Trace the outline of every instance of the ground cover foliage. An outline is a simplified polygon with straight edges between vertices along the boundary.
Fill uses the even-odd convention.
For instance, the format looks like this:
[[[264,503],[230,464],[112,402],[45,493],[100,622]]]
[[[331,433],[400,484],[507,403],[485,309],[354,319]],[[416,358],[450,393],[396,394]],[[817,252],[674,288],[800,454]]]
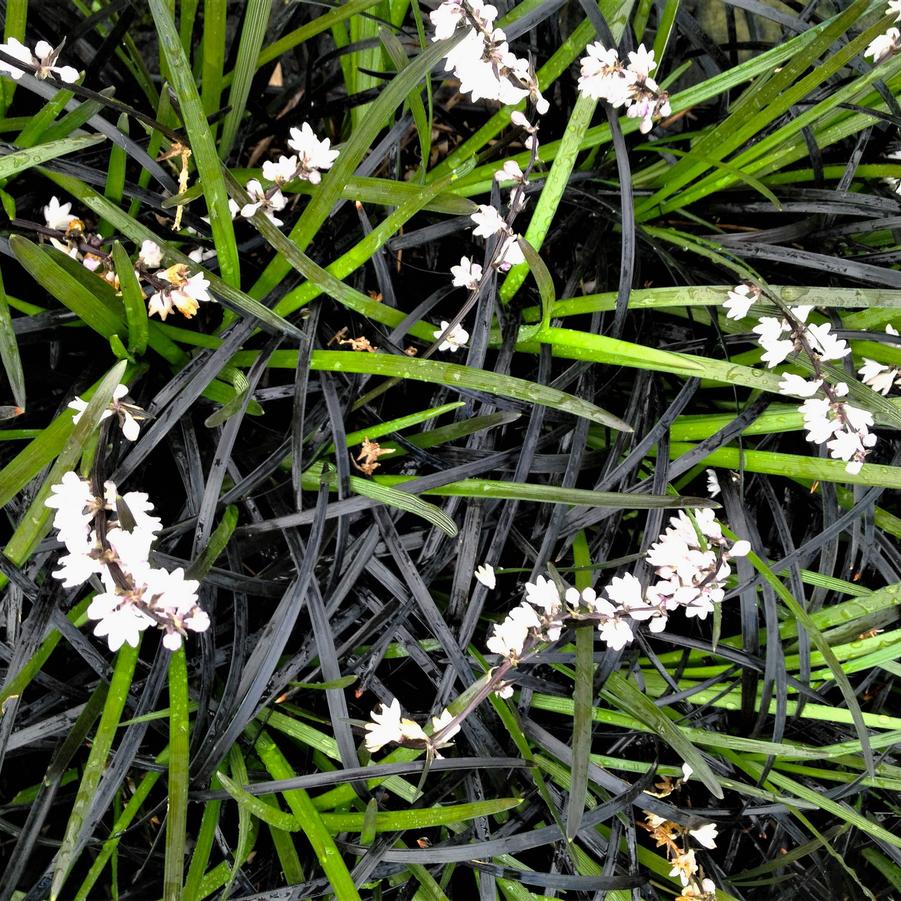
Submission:
[[[901,64],[884,1],[531,0],[496,4],[511,49],[537,73],[523,126],[495,101],[474,100],[442,62],[460,35],[432,42],[431,4],[376,0],[323,4],[194,0],[96,3],[6,0],[2,86],[0,353],[4,370],[0,468],[5,551],[0,557],[0,898],[689,898],[891,898],[901,891],[897,690],[901,585],[897,394],[899,291]],[[137,531],[146,491],[159,519],[147,565],[198,582],[193,598],[210,622],[173,605],[117,644],[95,632],[108,571],[68,583],[53,575],[71,542],[45,501],[67,472],[74,490],[107,496],[84,520]],[[681,508],[706,527],[697,554],[717,547],[710,617],[642,613],[609,619],[589,589],[652,583],[663,567],[645,555]],[[755,320],[784,315],[792,323],[783,371],[847,390],[877,439],[854,459],[805,440],[806,418],[762,355]],[[580,60],[595,40],[624,60],[642,44],[656,56],[653,117],[579,91]],[[527,584],[571,599],[505,657],[496,643]],[[262,167],[291,151],[303,122],[338,155],[295,178]],[[502,207],[512,186],[515,240],[473,238],[476,205]],[[813,305],[809,319],[852,351],[831,360],[805,353],[794,305]],[[375,750],[373,714],[387,718],[398,703],[411,722]],[[16,70],[13,39],[61,49],[58,60],[39,48]],[[465,257],[485,270],[456,288],[449,271]],[[186,277],[200,272],[211,300],[195,299]]]

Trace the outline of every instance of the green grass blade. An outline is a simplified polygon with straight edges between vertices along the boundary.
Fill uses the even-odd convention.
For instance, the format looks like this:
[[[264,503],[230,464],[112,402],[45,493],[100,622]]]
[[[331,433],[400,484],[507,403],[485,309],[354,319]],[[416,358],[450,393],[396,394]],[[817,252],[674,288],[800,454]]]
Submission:
[[[855,692],[834,653],[832,649],[805,609],[786,588],[765,562],[752,551],[747,557],[750,563],[772,587],[799,625],[803,627],[818,650],[823,656],[841,692],[853,720],[868,774],[872,777],[875,773],[873,753],[868,732]],[[728,537],[735,539],[735,535],[730,532]]]
[[[227,0],[204,0],[204,11],[202,43],[201,98],[204,112],[207,117],[212,116],[219,108],[223,86],[227,23]]]
[[[245,110],[256,68],[256,62],[265,37],[273,0],[249,0],[245,6],[236,62],[228,100],[229,110],[224,121],[219,146],[219,155],[222,160],[226,160],[231,152]]]
[[[101,143],[107,139],[104,135],[87,135],[59,139],[27,149],[14,151],[0,156],[0,178],[4,179],[12,177],[46,161],[68,154],[77,152]]]
[[[536,251],[540,249],[549,231],[560,202],[566,189],[586,132],[590,124],[598,101],[580,93],[567,123],[563,138],[532,215],[524,237]],[[529,268],[529,257],[526,262],[513,267],[500,287],[499,296],[504,303],[508,303],[514,296],[524,281]],[[623,6],[632,6],[632,0],[628,0]]]
[[[0,273],[0,356],[15,403],[24,411],[26,404],[26,391],[24,374],[19,353],[17,341],[2,278],[2,273]]]
[[[567,413],[580,416],[621,431],[632,431],[630,426],[615,416],[588,402],[564,392],[511,376],[501,376],[493,372],[475,369],[462,365],[413,358],[361,352],[313,351],[310,364],[313,370],[363,373],[388,377],[431,382],[443,385],[487,392],[496,395],[539,404]],[[270,358],[269,365],[275,368],[296,368],[296,351],[276,351]],[[242,367],[252,365],[256,351],[241,351],[232,358],[232,364]]]
[[[522,804],[522,798],[501,798],[496,799],[453,805],[385,812],[378,812],[375,817],[375,832],[386,832],[429,828],[458,823],[484,816],[489,816],[513,809]],[[320,813],[321,821],[329,831],[333,833],[361,831],[365,823],[366,813]]]
[[[182,895],[182,888],[187,836],[187,813],[189,782],[190,731],[189,724],[187,672],[185,651],[183,647],[170,654],[168,675],[169,683],[169,742],[168,783],[168,813],[166,823],[165,858],[163,885],[163,901],[179,901]]]
[[[723,799],[723,792],[719,781],[704,759],[686,735],[685,730],[674,724],[660,711],[646,695],[626,680],[619,672],[610,674],[601,691],[601,694],[645,724],[675,751],[692,768],[694,776],[701,780],[711,793],[718,799]]]
[[[50,892],[51,901],[57,900],[81,847],[83,822],[92,802],[105,767],[116,732],[129,692],[140,646],[133,648],[126,643],[117,654],[107,698],[78,790],[71,809],[63,840],[53,862],[53,874]]]
[[[119,282],[123,305],[128,328],[128,350],[133,354],[142,355],[147,348],[149,327],[147,309],[143,293],[134,270],[130,257],[119,242],[114,242],[112,253],[116,272]]]

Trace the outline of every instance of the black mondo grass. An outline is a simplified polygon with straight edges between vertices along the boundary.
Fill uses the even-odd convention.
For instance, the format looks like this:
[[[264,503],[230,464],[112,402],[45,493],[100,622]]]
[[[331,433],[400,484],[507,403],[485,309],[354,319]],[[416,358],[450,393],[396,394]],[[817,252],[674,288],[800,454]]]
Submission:
[[[515,2],[361,0],[324,4],[179,0],[144,3],[7,0],[0,57],[0,496],[5,514],[0,571],[0,899],[547,899],[891,899],[901,894],[899,661],[901,428],[901,3],[884,0],[773,3],[768,0],[526,0]]]

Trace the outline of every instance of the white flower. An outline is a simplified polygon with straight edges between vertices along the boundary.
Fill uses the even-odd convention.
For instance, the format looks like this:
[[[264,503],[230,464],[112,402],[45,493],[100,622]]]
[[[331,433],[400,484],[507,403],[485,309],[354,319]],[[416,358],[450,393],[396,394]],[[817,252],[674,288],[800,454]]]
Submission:
[[[727,319],[740,320],[747,316],[751,306],[759,296],[759,289],[744,283],[737,286],[730,291],[723,305],[727,312]]]
[[[605,589],[606,595],[612,602],[628,611],[630,607],[640,607],[645,605],[644,595],[640,581],[633,575],[628,573],[620,577],[614,577]]]
[[[340,151],[330,149],[330,139],[318,139],[308,123],[303,123],[302,128],[291,128],[288,146],[298,153],[298,177],[308,180],[314,184],[318,184],[321,179],[320,172],[331,168]]]
[[[823,398],[812,398],[805,401],[799,408],[804,418],[804,425],[808,431],[807,440],[818,444],[823,443],[830,439],[835,432],[842,425],[832,418],[832,410],[830,400]]]
[[[429,14],[429,18],[435,30],[432,40],[436,41],[446,39],[453,35],[459,22],[466,16],[461,3],[456,0],[445,0],[433,11]]]
[[[137,440],[140,430],[139,424],[134,414],[142,415],[143,411],[137,405],[121,403],[122,399],[128,394],[128,386],[120,383],[114,390],[110,405],[101,415],[101,422],[115,413],[119,418],[123,434],[129,442]],[[89,403],[80,397],[76,397],[67,406],[77,412],[73,419],[73,423],[78,424]]]
[[[885,11],[885,15],[894,14],[896,17],[896,21],[901,21],[901,0],[889,0],[888,6]]]
[[[269,160],[263,162],[262,173],[264,178],[277,184],[282,184],[293,179],[295,173],[298,167],[297,157],[293,156],[287,157],[281,154],[277,162]]]
[[[375,753],[388,744],[402,741],[403,735],[401,727],[402,712],[399,702],[395,697],[387,707],[382,703],[380,713],[375,710],[371,712],[371,721],[364,726],[366,733],[365,746],[370,753]]]
[[[689,834],[700,844],[704,847],[711,850],[715,849],[718,830],[715,823],[709,823],[701,827],[689,830]]]
[[[901,33],[898,28],[890,27],[885,33],[877,36],[868,46],[864,52],[864,57],[872,57],[874,65],[895,53],[901,46]]]
[[[670,861],[674,865],[669,873],[669,877],[678,877],[683,886],[687,886],[691,880],[692,876],[697,873],[698,869],[693,850],[690,850],[677,856]]]
[[[822,384],[822,380],[818,379],[809,381],[800,376],[789,373],[783,373],[780,380],[779,389],[781,393],[804,398],[812,397],[819,389]]]
[[[863,358],[863,365],[858,371],[861,377],[862,382],[870,387],[875,391],[885,396],[889,394],[897,380],[901,384],[901,369],[892,367],[867,358]]]
[[[626,75],[615,48],[605,48],[599,41],[586,46],[587,55],[580,61],[581,73],[577,87],[581,93],[593,98],[606,100],[615,107],[624,105],[627,100],[632,78]]]
[[[721,489],[716,472],[712,469],[706,469],[707,481],[707,490],[710,497],[714,498],[721,493]]]
[[[656,67],[653,50],[648,51],[642,43],[637,50],[628,54],[629,62],[627,69],[637,78],[645,80]]]
[[[168,283],[171,287],[164,288],[152,295],[148,303],[148,315],[158,314],[163,321],[175,306],[186,318],[194,317],[199,307],[199,303],[211,300],[208,289],[210,283],[201,272],[188,277],[188,267],[182,264],[175,264],[167,269],[158,271],[154,277]]]
[[[476,568],[474,574],[477,581],[489,589],[494,589],[496,586],[496,578],[494,568],[489,564],[483,564]]]
[[[140,263],[145,267],[149,269],[154,269],[160,267],[162,260],[162,250],[156,243],[151,240],[143,240],[138,257]]]
[[[758,335],[760,344],[766,352],[762,355],[762,361],[767,363],[768,367],[772,368],[785,360],[795,349],[794,341],[790,338],[783,339],[781,335],[787,329],[787,324],[782,320],[771,317],[762,317],[752,331]]]
[[[621,650],[627,644],[631,643],[634,638],[632,630],[627,620],[618,618],[612,618],[604,622],[600,623],[598,627],[600,637],[612,650]]]
[[[508,235],[503,241],[497,255],[496,265],[502,270],[506,270],[525,261],[526,260],[516,235]]]
[[[71,202],[61,204],[56,196],[52,196],[48,204],[44,206],[43,211],[45,222],[48,228],[54,229],[62,231],[66,231],[71,223],[78,220],[77,216],[71,214],[70,211],[72,206]]]
[[[155,622],[137,606],[123,596],[109,592],[95,596],[87,610],[88,618],[99,620],[94,629],[94,634],[99,637],[106,637],[110,651],[116,651],[125,643],[137,648],[141,633]]]
[[[216,251],[213,249],[207,249],[200,247],[196,247],[188,253],[188,257],[194,262],[200,264],[209,259],[216,258]],[[230,204],[235,202],[230,199]],[[231,215],[233,219],[235,214]]]
[[[433,737],[450,725],[455,717],[446,707],[438,717],[432,717],[432,738],[430,738],[430,743],[434,749],[449,747],[452,743],[451,739],[459,733],[460,729],[460,722],[455,723],[441,738],[440,742],[435,742]]]
[[[498,697],[504,699],[508,699],[513,696],[513,683],[503,682],[493,693]]]
[[[89,579],[92,575],[101,573],[104,569],[104,565],[90,551],[92,546],[86,543],[84,552],[78,552],[74,550],[70,553],[59,558],[60,568],[52,573],[54,578],[62,582],[63,587],[71,588],[79,586]]]
[[[440,328],[433,332],[434,339],[438,339],[443,335],[445,336],[439,345],[438,350],[454,352],[466,346],[469,339],[469,333],[458,324],[445,335],[444,335],[450,324],[446,321],[441,321]]]
[[[72,550],[73,546],[81,550],[87,542],[96,502],[89,482],[80,478],[74,471],[67,471],[62,477],[61,481],[51,486],[50,495],[45,501],[45,506],[56,511],[52,525],[59,533],[60,539]]]
[[[531,124],[525,115],[520,111],[516,110],[511,113],[511,123],[516,126],[528,130],[532,130]]]
[[[806,333],[812,348],[823,360],[839,360],[851,352],[846,342],[831,333],[831,323],[823,323],[821,324],[811,324],[807,326]]]
[[[36,68],[35,77],[42,80],[53,74],[66,83],[75,83],[79,76],[78,70],[70,66],[59,67],[55,65],[61,47],[56,50],[47,42],[42,40],[37,43],[33,54],[29,49],[15,38],[11,38],[4,44],[0,44],[0,50]],[[4,72],[15,80],[19,79],[26,70],[4,61],[0,61],[0,72]]]
[[[495,180],[500,181],[510,180],[521,184],[526,182],[524,174],[520,166],[513,160],[506,160],[501,169],[495,172]]]
[[[258,210],[262,209],[266,217],[278,227],[284,223],[274,215],[274,211],[280,211],[286,206],[287,200],[278,188],[270,196],[257,179],[251,179],[246,186],[246,190],[251,199],[250,203],[244,205],[240,210],[242,218],[251,218]]]
[[[751,547],[750,542],[744,539],[742,539],[735,542],[729,549],[726,555],[730,558],[735,558],[747,556],[751,551]]]
[[[682,777],[683,781],[688,781],[693,773],[693,769],[688,763],[683,763],[682,768],[681,766],[683,776]]]
[[[561,608],[560,594],[554,582],[550,579],[543,576],[538,576],[535,583],[526,583],[525,588],[526,600],[532,605],[541,609],[548,615],[553,616],[557,614]]]
[[[503,622],[495,625],[492,634],[487,640],[486,645],[489,651],[510,660],[515,662],[521,654],[530,629],[541,629],[541,622],[534,610],[526,604],[521,604],[510,612]]]
[[[476,224],[474,231],[474,236],[489,238],[496,234],[508,231],[508,226],[497,210],[494,206],[484,205],[479,205],[477,212],[473,213],[470,217]]]
[[[464,287],[470,290],[474,290],[479,287],[482,277],[483,271],[480,265],[471,261],[468,257],[463,256],[458,266],[452,266],[450,270],[453,276],[452,284],[457,287]]]
[[[864,450],[860,436],[854,431],[841,429],[836,432],[834,437],[825,444],[829,450],[832,457],[840,460],[849,461],[853,458],[860,452]]]

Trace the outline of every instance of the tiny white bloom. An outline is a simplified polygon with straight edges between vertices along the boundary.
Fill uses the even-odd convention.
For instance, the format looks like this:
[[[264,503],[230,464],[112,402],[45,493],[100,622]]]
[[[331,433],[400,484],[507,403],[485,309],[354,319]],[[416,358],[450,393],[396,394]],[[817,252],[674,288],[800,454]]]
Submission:
[[[479,287],[483,273],[482,267],[465,256],[462,256],[459,265],[452,266],[450,270],[453,276],[452,284],[457,287],[464,287],[470,290],[474,290]]]
[[[444,337],[439,345],[438,350],[456,352],[457,350],[465,347],[469,339],[469,333],[458,324],[445,335],[444,334],[450,324],[446,321],[441,321],[440,328],[434,331],[433,335],[435,339],[439,339],[443,334]]]
[[[710,823],[698,828],[689,830],[689,834],[700,844],[704,847],[711,850],[715,849],[718,830],[715,823]]]
[[[65,231],[72,222],[78,220],[77,216],[71,214],[70,211],[72,206],[71,202],[61,204],[56,196],[52,196],[48,204],[44,206],[43,211],[45,222],[48,228]]]
[[[307,179],[314,184],[318,184],[321,179],[320,171],[330,169],[339,155],[339,151],[330,149],[330,139],[318,139],[308,123],[303,123],[301,128],[291,128],[288,146],[297,153],[298,168],[298,177]]]
[[[872,58],[874,65],[895,53],[901,46],[901,33],[898,28],[892,27],[882,34],[873,39],[864,52],[863,56]]]
[[[489,564],[481,564],[474,572],[475,577],[478,582],[487,588],[493,590],[496,586],[496,578],[494,568]]]
[[[113,593],[95,595],[87,611],[88,618],[99,620],[94,629],[94,634],[99,637],[106,637],[110,651],[117,651],[125,643],[137,648],[141,632],[154,624],[153,620],[125,598]]]
[[[479,205],[477,212],[473,213],[470,217],[476,224],[474,231],[474,236],[488,238],[500,232],[507,232],[508,226],[497,210],[494,206],[484,205]]]
[[[807,335],[813,349],[822,359],[827,361],[840,359],[847,355],[851,352],[850,348],[844,340],[836,337],[831,331],[832,326],[829,322],[820,324],[811,324],[807,326]]]
[[[505,181],[510,180],[519,183],[525,183],[525,177],[521,168],[515,160],[506,160],[501,169],[495,172],[495,179],[498,181]]]
[[[159,268],[162,262],[162,249],[153,241],[148,239],[142,242],[138,257],[141,264],[148,269],[153,268]]]
[[[710,497],[714,498],[721,493],[721,488],[715,470],[711,469],[706,469],[707,483],[707,490]]]
[[[863,358],[863,365],[858,371],[861,377],[862,382],[870,387],[875,391],[885,396],[889,394],[896,382],[901,383],[901,369],[892,367],[867,358]]]
[[[388,706],[380,705],[382,712],[371,711],[371,722],[367,723],[364,728],[367,734],[365,738],[365,747],[371,754],[379,751],[384,745],[401,741],[402,737],[401,723],[402,713],[399,701],[395,697]]]
[[[648,51],[642,43],[637,50],[628,54],[629,62],[627,69],[634,75],[639,78],[646,79],[656,67],[653,50]]]
[[[446,707],[438,717],[432,717],[432,736],[436,735],[450,725],[455,717]],[[429,739],[432,746],[436,748],[443,748],[452,744],[451,739],[459,733],[461,727],[458,721],[444,734],[439,742],[435,743],[433,739]]]
[[[258,180],[252,179],[246,184],[246,190],[251,199],[250,203],[244,205],[240,211],[242,218],[251,218],[258,210],[262,210],[265,216],[277,226],[283,225],[283,221],[277,218],[274,213],[283,209],[287,205],[287,200],[278,188],[273,192],[267,192]]]
[[[681,767],[683,775],[683,781],[688,781],[691,776],[694,772],[692,767],[688,763],[683,763],[682,767]]]
[[[561,607],[560,593],[552,580],[543,576],[538,576],[535,583],[526,583],[525,587],[526,599],[529,603],[541,609],[548,615],[556,615]]]
[[[432,40],[436,41],[449,38],[453,35],[459,22],[465,18],[465,12],[461,3],[456,0],[445,0],[433,11],[429,14],[429,18],[435,30]]]
[[[723,305],[727,312],[727,318],[734,320],[740,320],[747,316],[751,306],[758,299],[759,291],[744,283],[737,286],[730,291]]]
[[[287,157],[281,154],[277,162],[269,160],[263,162],[262,173],[264,178],[277,184],[281,184],[291,180],[297,170],[297,157],[293,156]]]
[[[818,379],[809,381],[800,376],[790,373],[783,373],[780,380],[779,387],[780,392],[786,394],[806,398],[812,397],[819,389],[822,384],[822,380]]]
[[[514,266],[525,262],[525,258],[518,239],[516,235],[508,235],[503,241],[497,255],[496,265],[502,270],[506,270]]]

